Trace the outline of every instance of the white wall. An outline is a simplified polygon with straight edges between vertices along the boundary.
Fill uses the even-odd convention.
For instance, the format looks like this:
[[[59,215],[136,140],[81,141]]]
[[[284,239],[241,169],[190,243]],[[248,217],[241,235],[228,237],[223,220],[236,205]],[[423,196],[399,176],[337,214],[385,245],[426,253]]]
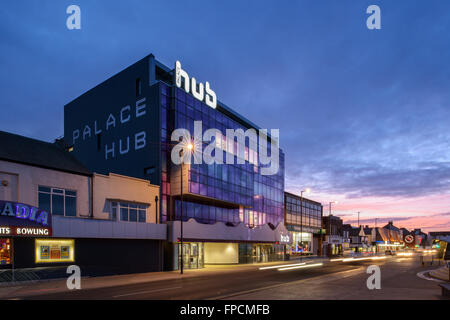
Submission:
[[[109,211],[108,200],[123,201],[123,202],[145,204],[149,206],[147,210],[146,222],[151,223],[156,223],[156,211],[155,196],[159,196],[159,186],[153,185],[147,180],[140,179],[111,173],[108,176],[99,174],[94,174],[93,188],[94,190],[93,196],[94,200],[94,218],[101,219],[109,219]],[[158,207],[159,209],[160,202],[158,198]],[[120,213],[117,214],[119,220]]]
[[[77,191],[77,217],[90,217],[90,183],[90,179],[93,179],[93,219],[109,219],[109,213],[108,209],[105,205],[108,199],[121,200],[125,202],[132,202],[150,205],[147,211],[147,223],[155,223],[156,219],[156,213],[155,196],[159,195],[159,186],[151,185],[149,181],[115,174],[106,175],[94,174],[92,178],[86,176],[21,164],[0,160],[0,200],[14,201],[38,207],[38,185],[73,190]],[[6,181],[6,186],[1,184]],[[158,208],[161,202],[158,201]]]
[[[204,243],[204,258],[205,264],[237,264],[239,261],[239,256],[238,243]]]
[[[0,184],[0,188],[5,188],[0,191],[0,200],[6,200],[19,202],[38,207],[38,185],[64,189],[68,189],[77,191],[77,216],[89,216],[90,209],[89,200],[89,177],[55,170],[46,169],[34,166],[26,165],[0,160],[0,168],[1,180],[5,180],[9,182],[7,187]],[[5,190],[8,188],[13,188],[17,190]]]

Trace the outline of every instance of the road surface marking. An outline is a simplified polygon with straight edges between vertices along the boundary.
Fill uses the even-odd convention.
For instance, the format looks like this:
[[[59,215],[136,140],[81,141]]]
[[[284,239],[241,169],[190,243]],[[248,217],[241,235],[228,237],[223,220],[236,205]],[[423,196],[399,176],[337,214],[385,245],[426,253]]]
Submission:
[[[113,298],[123,297],[127,296],[143,294],[157,292],[170,290],[182,288],[181,286],[177,286],[179,287],[174,287],[158,289],[145,291],[131,293],[119,295],[113,296]]]
[[[290,282],[272,285],[260,288],[257,288],[223,295],[205,299],[206,300],[219,300],[235,296],[239,296],[248,294],[256,292],[289,285],[293,285],[307,281],[312,280],[317,280],[317,279],[321,280],[336,279],[342,279],[345,274],[352,273],[363,273],[366,269],[364,266],[359,268],[353,269],[335,273],[322,275],[317,276],[299,280]],[[353,276],[349,275],[347,276]]]

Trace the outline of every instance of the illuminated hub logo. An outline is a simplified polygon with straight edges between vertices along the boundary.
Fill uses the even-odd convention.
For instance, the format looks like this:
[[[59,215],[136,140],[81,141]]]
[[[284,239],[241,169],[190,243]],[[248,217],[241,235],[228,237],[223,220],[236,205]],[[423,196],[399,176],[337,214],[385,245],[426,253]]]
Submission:
[[[214,109],[216,108],[217,104],[217,100],[216,95],[214,91],[210,89],[210,85],[207,81],[204,86],[203,83],[197,83],[195,78],[193,77],[190,79],[186,71],[181,68],[181,63],[178,61],[176,61],[175,66],[175,70],[174,74],[176,86],[181,89],[182,83],[182,77],[184,82],[184,89],[186,93],[190,93],[197,99],[203,102],[207,105]]]
[[[285,235],[281,235],[280,242],[285,243],[289,243],[290,239],[289,235],[283,236]]]
[[[12,202],[0,201],[0,217],[5,218],[11,217],[26,220],[45,226],[49,226],[49,214],[45,211],[44,211],[32,206],[28,206],[24,204]]]

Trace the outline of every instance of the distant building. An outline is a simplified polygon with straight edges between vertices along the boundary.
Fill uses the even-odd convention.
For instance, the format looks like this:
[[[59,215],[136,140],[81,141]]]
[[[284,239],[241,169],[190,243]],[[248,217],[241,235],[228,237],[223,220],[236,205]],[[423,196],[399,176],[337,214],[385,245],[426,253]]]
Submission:
[[[285,192],[285,222],[286,228],[292,233],[292,242],[289,254],[293,256],[304,254],[318,254],[321,243],[321,238],[320,234],[322,226],[322,220],[323,208],[321,203],[287,192]]]
[[[399,227],[394,226],[393,221],[389,221],[388,224],[381,228],[381,227],[370,228],[367,226],[363,228],[365,235],[370,231],[370,236],[368,236],[368,241],[372,246],[371,250],[378,252],[382,252],[386,250],[397,250],[404,246],[402,232]]]
[[[450,231],[439,231],[435,232],[429,232],[430,239],[433,240],[438,240],[445,241],[450,243]]]
[[[393,231],[400,232],[400,229],[397,227],[393,225],[393,221],[389,221],[388,224],[383,227],[385,229],[391,230]]]
[[[363,226],[358,227],[354,227],[349,224],[344,224],[343,227],[344,232],[347,231],[349,235],[349,246],[351,250],[352,251],[356,253],[361,253],[371,251],[370,248],[371,246],[369,242],[369,235],[371,234],[366,234],[366,233]]]
[[[326,233],[325,240],[323,244],[323,252],[328,256],[334,256],[343,255],[344,251],[344,243],[349,243],[343,240],[349,238],[348,231],[344,231],[343,226],[343,220],[336,216],[330,215],[332,216],[324,216],[322,219],[323,223],[323,227]]]
[[[415,229],[410,233],[413,235],[414,235],[416,245],[424,247],[428,245],[428,238],[427,234],[421,231],[421,229]]]

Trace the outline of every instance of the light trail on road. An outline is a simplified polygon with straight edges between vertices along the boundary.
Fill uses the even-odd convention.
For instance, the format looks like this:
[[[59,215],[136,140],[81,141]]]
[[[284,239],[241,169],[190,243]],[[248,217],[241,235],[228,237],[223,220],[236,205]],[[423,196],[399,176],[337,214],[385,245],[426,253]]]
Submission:
[[[275,269],[284,267],[293,266],[297,266],[304,265],[307,263],[300,263],[296,264],[289,264],[273,266],[264,267],[260,267],[259,270]]]
[[[321,266],[324,264],[322,263],[317,263],[315,264],[309,264],[301,266],[297,266],[287,267],[276,269],[279,271],[293,270],[296,269],[305,268]]]

